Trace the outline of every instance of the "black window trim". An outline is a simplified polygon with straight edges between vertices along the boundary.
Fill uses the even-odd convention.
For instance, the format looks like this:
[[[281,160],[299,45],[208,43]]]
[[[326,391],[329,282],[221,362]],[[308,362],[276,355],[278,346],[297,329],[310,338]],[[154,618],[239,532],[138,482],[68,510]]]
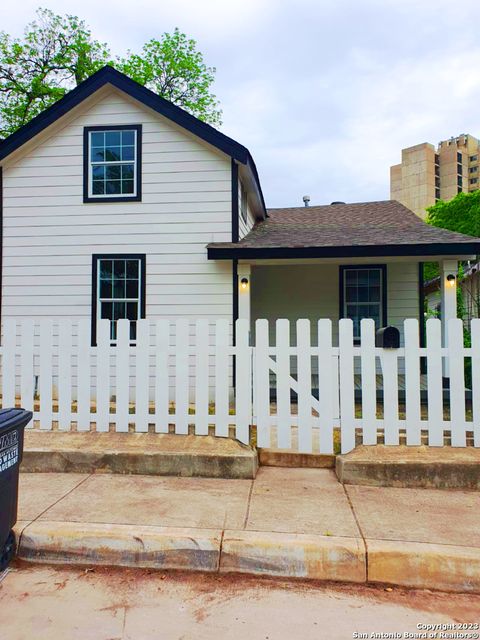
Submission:
[[[92,346],[96,346],[97,342],[97,318],[98,290],[97,286],[98,274],[98,262],[102,259],[110,260],[117,259],[134,260],[136,259],[140,261],[140,274],[141,278],[140,289],[140,318],[143,319],[146,317],[146,254],[113,253],[111,254],[92,254],[92,293],[91,316],[91,342]]]
[[[138,202],[142,200],[142,124],[137,125],[104,125],[84,127],[83,146],[83,203],[102,203],[125,202]],[[131,196],[122,195],[107,197],[95,197],[89,195],[89,166],[90,162],[89,155],[89,136],[90,132],[99,131],[121,131],[123,130],[135,130],[137,134],[136,137],[136,156],[135,160],[136,168],[136,194]]]
[[[382,284],[381,295],[382,293],[381,310],[382,315],[381,324],[384,328],[388,324],[387,309],[387,264],[350,264],[348,265],[339,265],[339,318],[341,319],[345,318],[344,291],[345,271],[349,269],[354,269],[358,270],[365,269],[380,269],[382,273]],[[354,344],[360,344],[360,339],[354,337]]]

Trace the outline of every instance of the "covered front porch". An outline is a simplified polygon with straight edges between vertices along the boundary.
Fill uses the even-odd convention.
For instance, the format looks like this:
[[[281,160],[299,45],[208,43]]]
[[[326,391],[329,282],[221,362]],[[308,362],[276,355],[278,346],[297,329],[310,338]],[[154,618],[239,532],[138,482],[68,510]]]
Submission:
[[[361,320],[368,317],[374,320],[376,330],[388,326],[396,328],[400,334],[400,347],[405,344],[404,323],[408,318],[418,321],[416,332],[419,346],[425,346],[425,316],[423,290],[423,263],[439,262],[441,285],[441,344],[448,347],[448,323],[457,316],[457,278],[458,262],[471,259],[480,252],[480,239],[427,225],[408,209],[395,201],[350,204],[340,203],[324,206],[269,209],[267,219],[256,224],[245,237],[236,242],[208,244],[208,258],[214,260],[231,260],[234,276],[234,317],[246,320],[250,326],[251,340],[255,343],[255,320],[268,319],[270,344],[275,344],[277,320],[289,319],[290,344],[297,344],[296,322],[302,318],[310,320],[311,344],[316,344],[318,319],[332,320],[332,345],[339,344],[339,322],[344,318],[352,319],[354,344],[361,344]],[[448,387],[449,367],[446,358],[440,371]],[[355,364],[355,384],[359,392],[362,385],[361,373]],[[315,389],[317,372],[313,371],[312,388]],[[422,370],[421,388],[425,391],[426,385]],[[382,387],[382,378],[377,376],[377,389]],[[399,388],[405,387],[405,379],[400,379]],[[399,375],[404,376],[400,363]]]
[[[270,209],[266,219],[258,223],[242,238],[235,242],[213,243],[207,246],[209,260],[231,260],[234,276],[234,318],[247,319],[252,327],[256,317],[269,319],[272,332],[276,319],[285,318],[292,320],[330,318],[336,326],[341,318],[353,319],[355,339],[360,337],[360,322],[362,318],[374,318],[377,329],[389,325],[401,329],[405,318],[420,319],[421,334],[424,324],[423,278],[422,265],[426,262],[439,262],[441,278],[441,309],[443,344],[448,344],[448,321],[456,316],[457,262],[472,259],[480,252],[480,239],[430,226],[397,201],[380,201],[353,204],[339,203],[323,206]]]
[[[361,343],[361,319],[373,318],[376,329],[388,326],[394,326],[400,332],[400,346],[404,346],[404,321],[412,318],[419,321],[419,344],[425,346],[425,326],[423,284],[423,262],[407,256],[373,261],[369,258],[344,260],[326,259],[258,261],[242,262],[238,265],[238,317],[248,321],[251,333],[251,342],[255,345],[255,322],[260,319],[268,319],[270,344],[277,344],[277,319],[289,320],[290,344],[297,345],[297,319],[310,319],[312,345],[318,344],[317,328],[319,319],[327,318],[332,321],[333,346],[339,345],[339,320],[346,317],[352,319],[355,344]],[[456,301],[457,261],[443,256],[439,261],[444,283],[441,294],[444,341],[448,319],[456,317]],[[362,393],[362,376],[359,361],[355,365],[354,380],[356,401],[360,402]],[[400,362],[398,381],[399,401],[404,402],[406,388],[404,367]],[[419,381],[422,401],[427,401],[427,375],[423,366]],[[376,386],[378,399],[383,396],[383,377],[377,362]],[[312,368],[312,394],[318,398],[319,381],[318,371]],[[295,378],[298,372],[294,361],[291,369]],[[445,384],[449,374],[445,369]]]
[[[403,327],[405,319],[412,318],[419,320],[421,342],[423,342],[424,324],[423,262],[438,261],[442,276],[441,303],[441,317],[445,344],[446,328],[449,319],[457,317],[456,298],[458,262],[463,256],[454,259],[450,256],[423,256],[415,259],[411,256],[383,257],[372,256],[361,258],[329,259],[241,260],[237,267],[238,307],[238,318],[248,320],[254,338],[256,319],[268,319],[272,342],[275,336],[275,324],[278,319],[289,319],[292,343],[296,341],[295,324],[298,319],[305,318],[311,320],[312,332],[312,342],[316,343],[316,322],[326,317],[332,321],[334,345],[338,345],[338,320],[349,317],[353,322],[354,341],[360,342],[360,323],[363,318],[373,318],[377,330],[388,325],[397,328],[400,333],[400,345],[404,344]]]

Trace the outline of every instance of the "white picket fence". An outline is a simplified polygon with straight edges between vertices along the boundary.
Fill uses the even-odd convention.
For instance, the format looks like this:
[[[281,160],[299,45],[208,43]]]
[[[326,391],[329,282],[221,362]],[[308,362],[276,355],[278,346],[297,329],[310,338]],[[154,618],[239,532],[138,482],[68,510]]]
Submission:
[[[446,437],[452,446],[480,445],[480,320],[471,321],[472,348],[464,348],[462,320],[451,320],[448,329],[448,347],[441,347],[441,322],[435,319],[427,320],[427,346],[420,349],[418,320],[409,319],[404,322],[404,346],[398,349],[375,348],[375,330],[373,320],[361,321],[361,344],[355,345],[351,320],[339,320],[338,346],[333,344],[331,320],[319,320],[314,342],[310,320],[297,320],[295,328],[296,340],[292,340],[289,320],[276,320],[274,345],[271,340],[268,320],[258,320],[255,325],[255,342],[252,346],[248,323],[242,320],[237,321],[235,346],[230,339],[231,327],[227,319],[213,324],[202,318],[193,325],[186,320],[139,320],[135,344],[129,340],[129,322],[119,320],[117,343],[111,345],[108,320],[100,322],[96,346],[92,346],[89,321],[9,319],[3,323],[0,352],[2,407],[21,406],[34,412],[34,429],[57,430],[140,432],[213,434],[226,437],[232,434],[242,442],[249,443],[254,425],[258,446],[297,450],[301,452],[333,453],[339,440],[343,453],[352,450],[358,440],[371,446],[380,440],[389,445],[418,445],[426,440],[431,446],[444,446]],[[426,359],[426,406],[422,406],[420,358]],[[472,383],[467,407],[464,371],[465,359],[471,364]],[[446,403],[442,376],[446,369],[450,376]],[[355,385],[360,386],[361,398],[356,400]]]

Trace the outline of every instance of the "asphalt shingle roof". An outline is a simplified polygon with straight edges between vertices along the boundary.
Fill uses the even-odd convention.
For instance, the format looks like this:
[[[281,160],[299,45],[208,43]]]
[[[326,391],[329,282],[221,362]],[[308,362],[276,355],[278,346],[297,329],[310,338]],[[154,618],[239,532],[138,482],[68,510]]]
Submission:
[[[406,247],[412,245],[425,245],[425,254],[429,254],[429,247],[436,245],[464,244],[468,245],[477,244],[477,250],[480,251],[480,238],[475,238],[428,225],[402,204],[393,200],[374,202],[303,207],[269,209],[267,219],[256,224],[246,237],[236,243],[213,243],[208,245],[208,249],[235,248],[239,254],[250,249],[290,249],[356,247],[371,248],[386,247]],[[472,247],[464,247],[467,253],[472,252]]]

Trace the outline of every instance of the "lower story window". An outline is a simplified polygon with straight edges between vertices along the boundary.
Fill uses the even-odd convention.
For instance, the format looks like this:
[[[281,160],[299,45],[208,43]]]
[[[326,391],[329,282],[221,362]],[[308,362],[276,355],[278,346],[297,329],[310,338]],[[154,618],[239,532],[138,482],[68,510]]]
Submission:
[[[122,319],[127,319],[131,321],[130,328],[130,340],[136,340],[136,320],[145,317],[145,255],[105,255],[93,257],[93,274],[94,285],[93,289],[94,333],[94,342],[96,342],[96,328],[99,320],[106,319],[110,321],[110,339],[117,340],[117,320]]]
[[[386,301],[385,297],[386,271],[384,266],[376,267],[341,267],[341,302],[340,317],[353,319],[354,338],[360,338],[360,323],[362,319],[367,318],[374,319],[376,329],[386,325],[385,309]]]

